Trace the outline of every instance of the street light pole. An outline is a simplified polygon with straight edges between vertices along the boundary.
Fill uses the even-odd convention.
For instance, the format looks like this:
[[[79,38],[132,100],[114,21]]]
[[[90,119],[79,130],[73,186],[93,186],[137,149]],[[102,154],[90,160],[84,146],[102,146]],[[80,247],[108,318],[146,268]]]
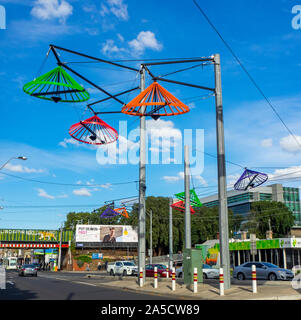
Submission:
[[[150,209],[150,264],[152,264],[152,258],[153,254],[152,250],[153,252],[152,245],[152,209]]]
[[[58,264],[58,270],[62,269],[61,268],[61,259],[62,243],[62,239],[63,227],[61,227],[60,230],[60,240],[59,249]]]
[[[10,161],[14,159],[23,160],[27,160],[27,157],[21,156],[17,157],[12,157],[5,162],[0,168],[0,170],[4,168]]]
[[[191,223],[190,202],[190,184],[189,163],[189,148],[186,144],[184,147],[184,173],[185,201],[185,248],[187,249],[191,249]]]
[[[224,289],[230,289],[230,264],[229,247],[228,214],[227,202],[226,179],[225,153],[224,138],[223,110],[222,97],[221,76],[220,55],[215,53],[214,58],[215,82],[216,119],[217,150],[218,174],[218,188],[219,210],[219,223],[220,245],[220,267],[223,268],[224,274]]]
[[[172,213],[172,209],[171,205],[173,204],[173,199],[171,198],[169,198],[169,265],[170,271],[173,266],[173,222]]]
[[[139,203],[138,226],[138,271],[142,269],[143,273],[143,283],[145,283],[145,247],[146,249],[145,240],[145,218],[146,212],[145,203],[146,181],[145,171],[146,159],[145,141],[146,137],[146,127],[145,116],[140,116],[140,148],[139,171]],[[140,88],[141,92],[145,90],[145,68],[141,64],[140,75]],[[141,113],[145,115],[146,106],[141,106]],[[139,277],[139,271],[137,276]]]

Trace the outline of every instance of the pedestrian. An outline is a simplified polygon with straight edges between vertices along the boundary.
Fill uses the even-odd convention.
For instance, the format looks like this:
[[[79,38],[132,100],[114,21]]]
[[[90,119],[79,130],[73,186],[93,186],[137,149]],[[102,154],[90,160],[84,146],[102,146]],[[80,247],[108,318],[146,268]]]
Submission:
[[[87,263],[86,271],[90,271],[89,263],[88,265]]]
[[[99,272],[100,270],[101,272],[101,262],[98,262],[98,268],[97,266]]]
[[[105,264],[105,270],[107,270],[108,261],[106,261]]]

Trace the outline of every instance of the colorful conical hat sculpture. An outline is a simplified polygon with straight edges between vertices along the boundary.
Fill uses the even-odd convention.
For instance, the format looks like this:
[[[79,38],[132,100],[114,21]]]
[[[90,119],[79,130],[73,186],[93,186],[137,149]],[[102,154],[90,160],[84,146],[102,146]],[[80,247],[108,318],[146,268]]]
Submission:
[[[117,208],[113,210],[115,211],[126,218],[130,218],[129,217],[128,213],[125,207],[121,207],[123,208]]]
[[[183,114],[189,112],[189,107],[184,104],[165,89],[161,85],[154,81],[150,86],[143,91],[135,98],[127,104],[122,108],[121,112],[129,115],[142,116],[150,116],[157,120],[161,116],[171,116]],[[143,106],[145,106],[145,112],[143,112]]]
[[[185,212],[185,205],[184,201],[179,201],[177,202],[172,204],[171,207],[175,209],[176,210],[183,212]],[[195,212],[193,208],[191,207],[193,206],[190,206],[190,210],[191,214],[194,214]]]
[[[191,206],[196,207],[201,207],[202,205],[202,204],[199,199],[194,189],[191,189],[190,192],[190,202]],[[175,193],[175,197],[179,199],[180,200],[184,201],[185,199],[185,192],[180,193],[176,194]]]
[[[107,207],[103,213],[101,214],[100,218],[111,218],[117,216],[118,214],[115,210],[110,207]]]
[[[268,180],[268,175],[264,173],[262,173],[245,168],[244,172],[235,184],[234,187],[235,190],[242,190],[244,191],[257,187],[262,184]]]
[[[89,144],[100,145],[111,143],[118,139],[118,132],[98,117],[95,115],[91,117],[78,123],[72,125],[69,130],[69,134],[75,139],[82,142]]]
[[[87,101],[90,97],[89,93],[79,84],[60,66],[59,66],[54,69],[43,75],[24,85],[23,89],[25,93],[39,98],[56,102],[82,102]]]

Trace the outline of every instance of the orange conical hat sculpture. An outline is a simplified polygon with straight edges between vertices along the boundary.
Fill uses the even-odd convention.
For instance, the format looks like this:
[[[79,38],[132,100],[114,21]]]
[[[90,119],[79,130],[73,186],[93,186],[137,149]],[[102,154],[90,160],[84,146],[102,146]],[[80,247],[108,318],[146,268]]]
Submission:
[[[143,91],[135,98],[130,102],[122,108],[121,112],[130,115],[141,116],[145,116],[145,115],[154,117],[154,118],[162,116],[170,116],[183,114],[189,112],[189,107],[184,104],[165,89],[157,82],[153,82],[150,86]],[[145,106],[145,112],[142,112],[142,107]]]

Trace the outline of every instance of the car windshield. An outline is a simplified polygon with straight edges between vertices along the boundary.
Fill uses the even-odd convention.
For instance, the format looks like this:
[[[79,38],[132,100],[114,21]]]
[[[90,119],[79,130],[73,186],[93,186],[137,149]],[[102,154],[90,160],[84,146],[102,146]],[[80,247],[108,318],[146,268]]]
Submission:
[[[36,266],[32,265],[23,265],[23,268],[34,268]]]
[[[211,266],[207,264],[203,264],[203,269],[212,269],[212,267]]]
[[[136,265],[132,262],[124,262],[124,264],[123,262],[124,266],[134,266]]]
[[[165,269],[168,268],[164,265],[160,264],[156,264],[155,266],[160,269]]]
[[[269,268],[279,268],[279,267],[273,264],[269,263],[262,263]]]

